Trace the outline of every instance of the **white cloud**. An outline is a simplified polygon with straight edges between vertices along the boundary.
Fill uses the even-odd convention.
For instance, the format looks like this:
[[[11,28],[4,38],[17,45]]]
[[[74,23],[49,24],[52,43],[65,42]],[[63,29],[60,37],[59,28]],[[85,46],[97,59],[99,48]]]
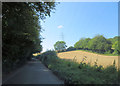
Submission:
[[[59,25],[60,26],[56,27],[60,29],[63,28],[63,25]]]

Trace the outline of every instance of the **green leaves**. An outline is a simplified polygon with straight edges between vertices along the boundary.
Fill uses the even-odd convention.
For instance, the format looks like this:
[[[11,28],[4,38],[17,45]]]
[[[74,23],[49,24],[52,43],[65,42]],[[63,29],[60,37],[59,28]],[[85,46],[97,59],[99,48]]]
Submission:
[[[54,45],[55,50],[60,51],[67,49],[65,48],[67,47],[65,42],[63,41],[57,41]]]
[[[118,73],[120,73],[114,65],[110,66],[106,67],[108,68],[104,68],[101,66],[95,66],[97,65],[92,66],[89,64],[83,63],[81,62],[80,64],[75,62],[71,60],[65,59],[56,59],[57,57],[54,51],[48,51],[41,54],[41,55],[43,59],[46,59],[42,61],[44,62],[43,63],[49,67],[47,68],[50,68],[57,76],[63,80],[64,80],[65,84],[118,84]]]
[[[90,44],[89,49],[96,50],[101,50],[105,51],[105,49],[104,48],[107,42],[107,40],[105,39],[106,38],[101,35],[97,35],[99,36],[95,36],[90,42]]]
[[[113,54],[120,54],[120,43],[118,41],[114,41],[116,42],[112,45],[112,47],[114,50]]]
[[[87,49],[88,47],[88,42],[92,39],[88,38],[83,38],[81,39],[77,42],[75,43],[74,47],[78,49],[80,48],[81,49]]]
[[[10,70],[13,66],[18,67],[16,66],[22,64],[26,61],[31,58],[32,54],[32,53],[37,52],[41,52],[42,48],[41,43],[42,42],[41,39],[42,39],[40,34],[41,30],[40,21],[39,19],[44,19],[47,17],[44,15],[50,16],[50,14],[54,8],[56,6],[54,2],[48,3],[43,3],[39,2],[35,3],[29,2],[28,3],[24,2],[19,3],[17,2],[14,3],[10,2],[3,2],[2,17],[3,15],[2,22],[3,25],[2,30],[2,35],[3,43],[2,47],[3,51],[3,59],[2,59],[4,63],[3,64],[4,70],[7,70],[8,66],[8,64],[12,66],[10,66]],[[17,63],[15,62],[18,61]]]
[[[95,36],[95,37],[91,39],[89,38],[84,38],[83,40],[83,38],[79,40],[79,41],[75,43],[74,47],[78,49],[82,49],[89,50],[87,49],[92,50],[93,50],[93,51],[101,53],[108,52],[110,49],[111,51],[111,48],[112,44],[110,40],[106,39],[105,37],[101,35],[99,35]]]

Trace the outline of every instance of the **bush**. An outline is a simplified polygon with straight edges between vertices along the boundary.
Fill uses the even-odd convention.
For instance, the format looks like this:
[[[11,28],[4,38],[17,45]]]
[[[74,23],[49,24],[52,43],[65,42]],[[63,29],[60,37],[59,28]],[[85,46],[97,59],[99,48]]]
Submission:
[[[77,49],[71,46],[65,50],[68,51],[76,50]]]
[[[113,65],[106,68],[101,67],[103,66],[98,66],[97,63],[93,66],[89,65],[91,64],[87,64],[83,62],[80,63],[80,64],[74,61],[75,60],[67,59],[59,59],[54,51],[48,51],[46,52],[41,55],[41,59],[42,59],[41,61],[50,69],[61,79],[64,80],[65,85],[66,84],[118,84],[118,73],[117,68],[114,66],[115,62]],[[120,75],[120,72],[119,73]]]
[[[55,51],[48,50],[50,51],[45,52],[39,56],[41,62],[42,61],[47,67],[48,65],[48,64],[53,62],[54,64],[55,62],[58,58]]]

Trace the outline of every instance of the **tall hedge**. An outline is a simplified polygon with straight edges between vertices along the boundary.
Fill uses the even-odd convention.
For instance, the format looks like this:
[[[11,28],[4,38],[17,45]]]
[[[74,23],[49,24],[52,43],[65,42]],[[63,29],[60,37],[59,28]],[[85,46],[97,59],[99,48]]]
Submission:
[[[20,2],[3,2],[2,5],[2,54],[3,72],[7,72],[12,70],[17,67],[23,64],[28,60],[29,60],[32,55],[32,53],[37,52],[41,52],[42,48],[41,43],[41,38],[42,40],[40,33],[41,31],[40,20],[42,20],[46,18],[46,16],[50,16],[51,11],[54,9],[56,4],[53,2],[40,2],[36,3]]]

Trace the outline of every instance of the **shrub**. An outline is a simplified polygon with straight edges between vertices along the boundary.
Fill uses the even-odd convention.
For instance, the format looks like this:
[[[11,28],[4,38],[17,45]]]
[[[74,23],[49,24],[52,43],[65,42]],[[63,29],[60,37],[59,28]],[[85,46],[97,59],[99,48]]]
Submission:
[[[115,66],[114,67],[115,61],[113,65],[106,68],[101,67],[103,66],[98,66],[96,61],[94,66],[89,65],[91,64],[87,64],[83,62],[80,63],[80,64],[73,60],[67,59],[60,59],[57,57],[55,52],[53,51],[48,51],[46,52],[41,55],[42,59],[42,62],[50,68],[54,73],[55,74],[61,79],[64,80],[65,85],[66,84],[118,84],[118,72],[116,67]],[[119,74],[120,76],[120,71]]]
[[[77,49],[71,46],[69,48],[68,47],[66,51],[70,51],[75,50]]]
[[[47,50],[49,51],[45,52],[39,56],[40,60],[47,66],[48,66],[48,64],[53,62],[54,64],[55,62],[58,58],[55,51]]]

